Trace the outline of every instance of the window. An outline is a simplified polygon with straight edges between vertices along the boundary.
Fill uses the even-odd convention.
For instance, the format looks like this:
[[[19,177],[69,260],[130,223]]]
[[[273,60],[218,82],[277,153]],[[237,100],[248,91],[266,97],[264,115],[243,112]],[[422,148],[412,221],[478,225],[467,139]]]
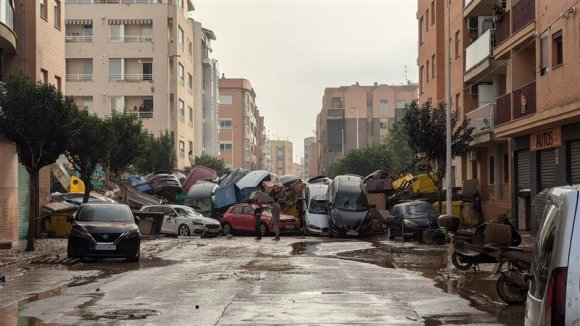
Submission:
[[[419,44],[421,45],[423,42],[423,18],[422,16],[419,20]]]
[[[192,93],[192,89],[193,85],[192,75],[188,73],[188,90],[190,94]]]
[[[191,124],[193,121],[193,110],[192,108],[188,106],[188,110],[189,116],[188,120]]]
[[[183,101],[180,98],[178,102],[179,104],[178,110],[179,116],[179,118],[182,122],[184,119],[184,110],[185,110],[184,106],[185,106]]]
[[[233,150],[233,146],[231,142],[220,142],[220,150],[221,152],[228,151],[228,152]]]
[[[404,109],[406,106],[406,101],[396,101],[396,108],[399,109]]]
[[[152,118],[153,116],[154,105],[153,98],[144,98],[142,103],[142,107],[140,109],[140,117],[145,117]]]
[[[429,81],[430,73],[429,75],[430,63],[428,59],[425,66],[426,68],[426,83],[430,82]]]
[[[424,71],[424,66],[421,66],[420,68],[419,85],[419,90],[421,94],[423,93],[424,89],[423,81]]]
[[[219,96],[219,99],[220,105],[228,106],[232,105],[232,96],[228,96],[222,95],[223,96]]]
[[[429,9],[426,10],[425,19],[425,27],[426,33],[429,29]]]
[[[85,97],[81,97],[81,100],[80,107],[87,110],[88,112],[92,113],[93,111],[93,97],[91,96],[83,96]]]
[[[178,72],[179,82],[183,87],[184,83],[184,67],[180,62],[178,66]]]
[[[184,44],[184,34],[183,30],[179,25],[178,27],[178,41],[179,45],[183,50]]]
[[[461,42],[460,37],[460,31],[457,31],[455,34],[455,43],[454,41],[455,47],[455,57],[457,58],[459,57],[461,53],[461,49],[460,42]]]
[[[563,64],[563,47],[562,30],[559,30],[559,31],[553,34],[552,37],[553,41],[552,46],[552,64],[554,67]]]
[[[125,25],[119,24],[111,24],[113,25],[109,25],[109,42],[123,42],[124,26]]]
[[[47,13],[46,0],[40,0],[40,16],[45,19],[47,19]]]
[[[544,298],[545,289],[548,282],[549,270],[549,266],[551,266],[551,259],[554,249],[556,241],[556,235],[557,227],[560,221],[560,210],[554,203],[550,202],[544,207],[543,222],[539,228],[537,239],[534,250],[535,254],[531,265],[530,272],[534,281],[530,282],[530,292],[535,298],[542,299]]]
[[[460,102],[461,94],[459,93],[457,93],[455,97],[455,109],[459,111],[460,109]]]
[[[61,27],[61,2],[57,0],[55,0],[54,7],[54,26],[58,29],[62,28]]]
[[[388,123],[386,122],[380,122],[380,129],[388,129]]]
[[[503,158],[503,179],[504,183],[509,183],[509,157],[508,153],[504,153]]]
[[[221,118],[219,121],[221,130],[222,129],[231,129],[232,127],[232,119],[228,118]]]
[[[192,141],[188,141],[188,156],[191,157],[193,156],[193,143]]]
[[[184,142],[180,140],[179,143],[179,155],[180,157],[184,157],[185,155],[185,144]]]
[[[433,25],[435,22],[435,12],[434,1],[432,1],[431,4],[431,24]]]
[[[49,83],[48,82],[48,71],[43,69],[41,69],[41,82],[45,84]]]
[[[121,58],[110,58],[109,61],[109,80],[122,80],[123,78],[123,63]]]
[[[380,115],[382,116],[386,116],[388,113],[388,100],[380,100]]]
[[[435,72],[436,70],[435,55],[432,55],[431,63],[432,67],[431,69],[432,77],[433,78],[435,78],[436,74]]]
[[[112,96],[111,99],[111,112],[115,111],[118,112],[123,112],[124,110],[124,97],[122,96]]]
[[[489,159],[488,167],[489,173],[489,184],[494,184],[495,174],[495,160],[494,156],[490,156]]]
[[[58,92],[62,92],[62,81],[61,77],[57,76],[55,76],[56,86],[56,88]]]
[[[544,32],[541,36],[540,47],[541,54],[540,61],[541,67],[540,74],[543,75],[547,74],[549,69],[548,66],[548,32]]]
[[[141,26],[141,35],[142,35],[144,40],[151,40],[153,36],[152,24],[146,24]]]
[[[471,161],[471,173],[473,181],[478,179],[477,172],[478,165],[476,160],[472,160],[474,161]]]

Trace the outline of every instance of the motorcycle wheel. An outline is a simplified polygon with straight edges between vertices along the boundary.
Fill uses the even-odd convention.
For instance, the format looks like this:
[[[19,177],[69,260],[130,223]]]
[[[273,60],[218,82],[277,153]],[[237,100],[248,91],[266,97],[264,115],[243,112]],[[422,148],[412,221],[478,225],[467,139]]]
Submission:
[[[455,250],[452,254],[451,259],[453,264],[457,269],[462,270],[466,270],[470,269],[473,265],[473,261],[467,256],[461,254],[456,251]]]
[[[508,279],[506,275],[502,273],[498,280],[497,285],[497,291],[501,299],[508,304],[520,304],[525,302],[527,297],[527,289],[520,286]]]

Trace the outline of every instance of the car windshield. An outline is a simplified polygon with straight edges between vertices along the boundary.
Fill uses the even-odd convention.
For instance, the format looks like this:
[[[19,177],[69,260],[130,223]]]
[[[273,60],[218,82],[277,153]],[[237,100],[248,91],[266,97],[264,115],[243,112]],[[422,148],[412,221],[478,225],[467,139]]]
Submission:
[[[404,212],[405,214],[416,215],[433,214],[437,215],[440,213],[433,206],[427,203],[418,203],[416,204],[405,205],[404,208]]]
[[[308,210],[309,213],[318,214],[327,214],[328,212],[328,204],[327,200],[322,200],[315,198],[311,198]]]
[[[83,206],[79,211],[77,217],[77,221],[92,222],[133,222],[133,217],[132,213],[128,207],[123,205],[104,205],[87,206]]]
[[[212,207],[212,203],[211,198],[204,198],[200,199],[193,199],[189,205],[193,207],[196,210],[200,212],[207,212],[211,211]]]
[[[192,208],[188,207],[176,207],[175,210],[179,215],[197,215],[197,211],[196,213]]]
[[[362,193],[337,193],[335,197],[334,204],[335,207],[341,210],[352,211],[364,211],[368,209],[368,202],[365,194],[361,192]]]

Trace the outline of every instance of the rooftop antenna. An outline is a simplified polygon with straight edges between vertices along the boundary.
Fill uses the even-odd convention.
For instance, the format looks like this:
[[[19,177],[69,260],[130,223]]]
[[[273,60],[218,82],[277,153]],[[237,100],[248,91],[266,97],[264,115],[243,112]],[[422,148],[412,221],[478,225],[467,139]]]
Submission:
[[[407,65],[404,65],[405,81],[408,85],[409,84],[408,75],[408,70]]]

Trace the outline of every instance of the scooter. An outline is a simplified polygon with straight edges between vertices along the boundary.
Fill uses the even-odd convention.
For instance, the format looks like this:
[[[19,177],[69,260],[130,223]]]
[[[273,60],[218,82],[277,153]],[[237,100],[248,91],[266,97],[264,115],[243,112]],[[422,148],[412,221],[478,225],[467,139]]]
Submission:
[[[533,248],[518,247],[514,248],[508,248],[502,251],[499,256],[499,262],[495,270],[493,275],[501,274],[496,284],[497,291],[501,299],[508,304],[519,304],[526,301],[528,289],[528,284],[525,279],[524,275],[529,272],[531,264],[533,251]],[[502,268],[507,265],[507,269]]]

